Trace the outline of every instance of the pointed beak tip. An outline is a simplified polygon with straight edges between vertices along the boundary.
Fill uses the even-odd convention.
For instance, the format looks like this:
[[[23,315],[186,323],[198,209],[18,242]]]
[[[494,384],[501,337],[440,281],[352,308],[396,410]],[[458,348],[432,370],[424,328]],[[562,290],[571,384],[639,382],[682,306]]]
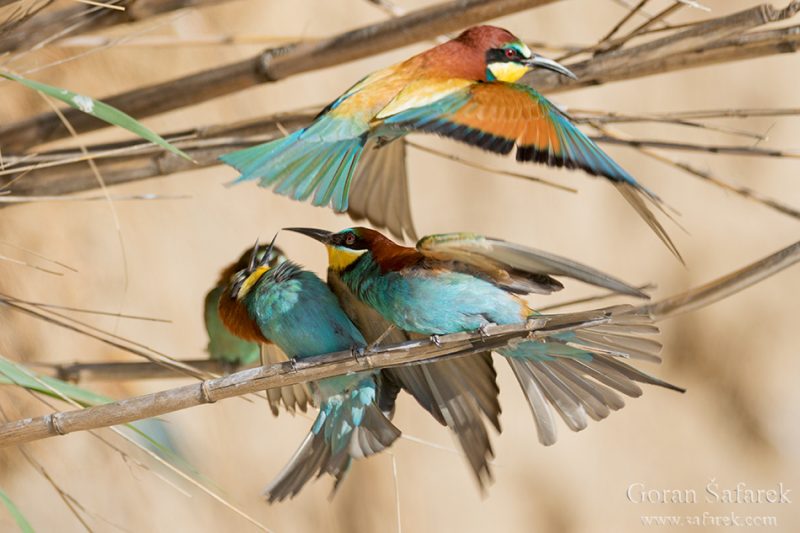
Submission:
[[[531,61],[531,65],[547,69],[574,80],[579,79],[572,71],[558,62],[542,56],[534,56]]]
[[[328,231],[314,228],[296,227],[286,227],[281,230],[289,231],[301,234],[307,236],[325,244],[330,243],[330,238],[333,233]]]

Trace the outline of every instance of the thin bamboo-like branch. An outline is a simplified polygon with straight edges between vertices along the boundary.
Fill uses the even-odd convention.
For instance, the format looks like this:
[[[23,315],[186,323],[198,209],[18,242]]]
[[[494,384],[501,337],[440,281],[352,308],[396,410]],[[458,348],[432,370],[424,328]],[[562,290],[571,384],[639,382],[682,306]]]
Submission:
[[[27,23],[19,31],[6,33],[0,36],[0,53],[29,49],[57,34],[66,35],[73,35],[85,32],[101,30],[116,25],[143,21],[163,13],[191,7],[201,7],[220,3],[227,0],[123,0],[116,3],[114,7],[123,8],[122,10],[93,5],[76,3],[64,8],[41,14]]]
[[[719,301],[745,289],[775,274],[800,261],[800,241],[799,241],[763,259],[701,286],[671,297],[642,306],[655,320],[662,320],[693,311]]]
[[[664,113],[642,114],[629,114],[614,112],[605,112],[597,110],[582,110],[570,109],[570,116],[575,123],[617,124],[622,123],[639,123],[643,122],[658,123],[708,130],[738,136],[745,137],[759,141],[763,141],[767,139],[766,135],[742,129],[723,126],[677,117],[671,117]]]
[[[614,123],[629,123],[654,121],[682,125],[687,120],[689,125],[700,124],[707,127],[707,123],[698,123],[693,121],[700,120],[735,118],[740,119],[758,117],[795,116],[800,114],[800,108],[739,108],[704,110],[668,112],[660,113],[638,113],[628,114],[594,109],[576,108],[569,107],[569,112],[575,122]]]
[[[51,364],[31,362],[30,364],[40,370],[44,374],[66,381],[77,383],[88,381],[112,381],[154,379],[171,379],[185,377],[173,370],[151,362],[140,362],[114,362]],[[208,359],[180,360],[179,361],[201,371],[219,375],[226,374],[249,367]]]
[[[439,357],[468,355],[498,349],[515,339],[530,337],[543,338],[556,333],[607,323],[619,312],[628,312],[629,307],[560,315],[545,315],[530,319],[527,323],[515,325],[490,325],[480,332],[443,335],[435,339],[410,341],[396,345],[375,347],[360,351],[344,351],[240,371],[230,375],[159,392],[83,409],[56,413],[0,425],[0,447],[73,432],[117,425],[267,389],[295,384],[343,374],[412,363]]]
[[[705,119],[732,118],[739,118],[786,116],[800,115],[800,108],[742,108],[738,109],[717,109],[661,113],[659,115],[665,118],[684,119],[696,120]]]
[[[704,180],[727,191],[732,192],[754,202],[759,203],[793,218],[800,219],[800,209],[791,206],[776,199],[765,196],[749,188],[733,185],[713,175],[709,172],[698,169],[687,163],[675,160],[649,148],[632,144],[631,146],[641,154],[666,164],[693,176]],[[616,130],[606,125],[592,124],[598,131],[609,137],[624,140],[628,137]]]
[[[177,137],[188,140],[175,142],[198,163],[194,164],[179,157],[174,157],[160,149],[139,140],[91,147],[95,163],[108,184],[119,184],[218,164],[217,158],[225,152],[281,137],[285,130],[293,130],[307,124],[313,118],[314,113],[280,114],[262,119],[223,126],[202,128],[167,135],[172,143]],[[75,151],[55,151],[37,156],[17,158],[6,156],[6,170],[0,172],[0,184],[7,185],[12,179],[10,173],[32,171],[24,179],[16,181],[11,188],[15,196],[49,195],[53,196],[89,190],[95,187],[94,178],[85,172],[80,154]],[[16,162],[24,162],[26,166],[14,167]]]
[[[795,0],[785,8],[778,10],[767,4],[691,26],[683,31],[633,47],[612,51],[567,66],[579,77],[575,80],[539,69],[523,77],[524,81],[542,91],[557,92],[658,73],[704,64],[743,59],[778,53],[795,52],[798,41],[796,31],[788,28],[755,33],[744,33],[762,25],[792,18],[800,9],[800,0]]]
[[[93,338],[108,345],[144,358],[154,363],[171,369],[176,372],[200,379],[206,378],[210,375],[197,369],[185,363],[177,360],[144,345],[104,331],[80,322],[50,310],[39,308],[35,306],[10,297],[6,295],[0,294],[0,304],[12,309],[86,336]]]
[[[800,159],[800,153],[790,151],[752,146],[720,145],[707,145],[635,138],[623,139],[612,136],[603,135],[599,136],[592,136],[593,140],[599,143],[615,144],[636,147],[642,147],[684,151],[701,152],[723,155],[731,155],[788,158],[793,159]]]
[[[106,426],[123,439],[133,445],[151,458],[214,499],[226,507],[247,520],[263,531],[271,533],[271,530],[231,503],[211,489],[162,457],[153,450],[149,448],[122,430],[113,426]],[[63,401],[77,407],[81,407],[76,401],[42,380],[24,367],[20,367],[21,370],[56,397]],[[149,468],[139,461],[135,460],[136,464],[152,474],[180,492],[188,496],[186,492],[166,478],[160,473]],[[127,458],[133,459],[93,430],[98,428],[89,429],[89,433],[107,444]],[[24,388],[40,401],[52,408],[51,404],[41,395]]]
[[[424,40],[489,19],[548,4],[557,0],[453,0],[411,12],[406,15],[353,30],[313,43],[304,42],[266,50],[252,58],[192,74],[176,79],[104,98],[104,102],[139,119],[201,102],[260,84],[278,81],[289,76],[336,65],[383,52]],[[22,121],[0,127],[0,145],[7,151],[21,151],[33,146],[65,137],[66,133],[54,113],[44,113]],[[106,124],[78,110],[68,109],[63,113],[78,131],[84,132],[104,127]]]
[[[639,3],[630,9],[606,35],[599,40],[598,44],[603,43],[609,40],[620,30],[622,26],[637,14],[651,0],[640,0]],[[558,59],[563,60],[564,56]]]
[[[59,485],[42,464],[29,453],[25,446],[19,446],[17,449],[30,466],[39,473],[40,476],[46,480],[72,514],[89,533],[93,531],[86,522],[84,518],[78,511],[91,515],[81,503],[73,496]],[[9,422],[10,418],[0,404],[0,419],[3,422]]]
[[[430,340],[417,340],[395,345],[367,349],[360,352],[345,351],[241,371],[227,376],[85,409],[53,413],[41,417],[24,419],[0,425],[0,446],[7,446],[74,432],[126,423],[257,391],[354,372],[414,363],[447,356],[463,356],[497,349],[516,339],[532,336],[540,338],[560,332],[578,329],[612,321],[615,313],[646,313],[660,320],[710,304],[744,289],[800,261],[800,242],[796,242],[764,259],[700,287],[657,302],[636,307],[611,308],[583,313],[538,316],[521,325],[489,326],[481,332],[446,335]]]
[[[671,54],[651,61],[640,63],[633,62],[629,65],[610,72],[604,72],[592,67],[586,69],[578,81],[566,83],[550,78],[542,82],[542,91],[558,92],[649,76],[733,61],[739,61],[786,53],[796,53],[800,44],[800,25],[775,30],[749,33],[686,52],[678,54]],[[535,79],[534,84],[540,82]]]

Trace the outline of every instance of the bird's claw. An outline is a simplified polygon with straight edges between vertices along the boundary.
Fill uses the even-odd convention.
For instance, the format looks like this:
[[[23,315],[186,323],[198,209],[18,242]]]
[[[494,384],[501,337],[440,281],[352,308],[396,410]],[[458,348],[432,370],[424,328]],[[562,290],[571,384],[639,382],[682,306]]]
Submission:
[[[478,328],[478,332],[482,341],[486,341],[490,336],[490,335],[487,330],[489,324],[483,324]]]
[[[435,345],[440,348],[442,345],[439,335],[434,334],[430,336],[430,341]]]
[[[362,361],[361,360],[365,355],[365,351],[364,347],[360,346],[354,346],[350,349],[354,359],[358,362]]]

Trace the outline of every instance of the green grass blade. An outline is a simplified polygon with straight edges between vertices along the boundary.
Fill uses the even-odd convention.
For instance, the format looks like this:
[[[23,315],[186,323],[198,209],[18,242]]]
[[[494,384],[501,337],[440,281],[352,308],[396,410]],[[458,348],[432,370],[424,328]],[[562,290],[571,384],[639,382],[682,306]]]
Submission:
[[[30,80],[9,72],[0,72],[0,77],[15,81],[63,102],[72,107],[108,123],[125,129],[189,161],[194,161],[190,156],[168,142],[159,135],[125,113],[99,100],[64,89],[55,87],[39,82]]]
[[[7,509],[19,528],[24,533],[34,533],[34,530],[23,514],[20,510],[2,489],[0,489],[0,501]]]
[[[57,399],[61,399],[56,393],[41,384],[44,383],[48,386],[83,406],[97,405],[111,402],[111,399],[55,378],[37,375],[35,379],[31,377],[32,371],[22,371],[17,363],[0,356],[0,384],[17,385],[49,396]]]

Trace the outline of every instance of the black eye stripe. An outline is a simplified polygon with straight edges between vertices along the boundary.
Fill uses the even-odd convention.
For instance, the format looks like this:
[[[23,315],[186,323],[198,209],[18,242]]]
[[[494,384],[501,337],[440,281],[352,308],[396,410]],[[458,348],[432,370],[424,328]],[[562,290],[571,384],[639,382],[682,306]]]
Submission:
[[[513,48],[495,48],[487,51],[485,59],[487,64],[495,63],[516,62],[520,60],[521,56],[517,50]]]

